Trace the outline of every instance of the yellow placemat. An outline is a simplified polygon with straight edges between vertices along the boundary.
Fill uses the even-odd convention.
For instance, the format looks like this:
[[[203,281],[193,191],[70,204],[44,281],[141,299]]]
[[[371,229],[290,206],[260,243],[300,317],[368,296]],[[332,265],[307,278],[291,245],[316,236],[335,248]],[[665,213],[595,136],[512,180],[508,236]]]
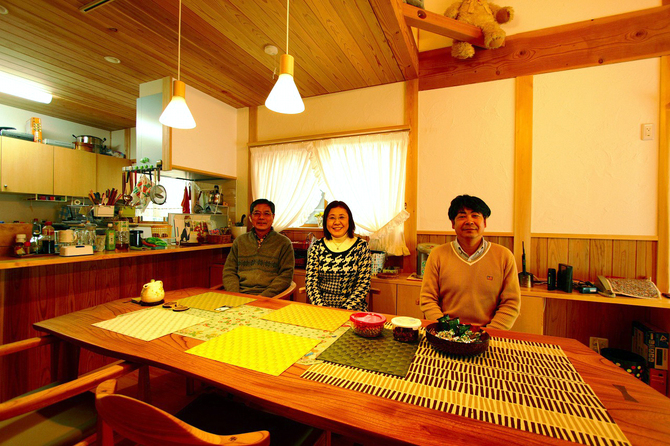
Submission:
[[[143,340],[149,341],[184,328],[201,323],[207,319],[191,315],[186,312],[175,312],[171,310],[162,308],[154,308],[146,310],[140,310],[111,319],[93,324],[94,326]]]
[[[334,331],[349,319],[351,312],[346,312],[317,306],[303,305],[289,305],[262,317],[262,319],[323,330]]]
[[[186,351],[188,353],[276,376],[279,375],[319,343],[319,340],[312,339],[259,329],[254,327],[241,326]]]
[[[222,306],[234,307],[254,301],[256,299],[239,296],[225,294],[219,293],[210,292],[184,298],[177,301],[181,305],[185,305],[190,307],[204,310],[213,311]]]

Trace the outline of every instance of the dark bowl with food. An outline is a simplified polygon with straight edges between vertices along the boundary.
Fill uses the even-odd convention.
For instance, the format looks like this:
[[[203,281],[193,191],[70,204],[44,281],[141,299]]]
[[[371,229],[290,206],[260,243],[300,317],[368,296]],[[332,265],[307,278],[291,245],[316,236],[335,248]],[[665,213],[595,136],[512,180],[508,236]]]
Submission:
[[[485,352],[489,346],[490,334],[478,327],[471,327],[472,332],[480,332],[479,340],[472,342],[461,342],[444,339],[436,335],[438,328],[438,323],[432,323],[425,328],[427,341],[438,351],[450,354],[464,356],[473,356]]]

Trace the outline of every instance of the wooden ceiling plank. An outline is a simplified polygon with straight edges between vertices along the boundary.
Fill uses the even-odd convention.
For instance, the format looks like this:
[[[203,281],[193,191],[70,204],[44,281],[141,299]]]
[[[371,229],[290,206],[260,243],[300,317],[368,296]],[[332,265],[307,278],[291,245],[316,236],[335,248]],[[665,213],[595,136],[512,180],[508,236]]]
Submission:
[[[306,5],[311,9],[313,14],[320,18],[320,22],[325,23],[327,27],[326,29],[340,50],[351,64],[365,85],[379,85],[383,81],[371,64],[379,65],[374,61],[369,61],[364,52],[361,48],[361,44],[365,45],[365,39],[370,36],[365,35],[363,30],[359,31],[361,35],[357,36],[352,35],[352,31],[356,26],[357,21],[351,16],[342,18],[340,15],[346,13],[346,8],[340,11],[336,10],[330,2],[322,0],[304,0]],[[374,58],[372,51],[367,51],[367,54]],[[346,19],[349,19],[348,24]]]
[[[374,46],[375,56],[384,67],[384,73],[389,75],[388,82],[395,82],[404,80],[403,74],[397,62],[380,25],[370,5],[369,0],[356,0],[356,5],[363,22],[370,31],[371,36],[368,43]],[[342,2],[348,0],[335,0]]]
[[[494,50],[479,50],[471,60],[456,60],[449,55],[449,48],[422,52],[420,56],[420,90],[427,90],[564,70],[656,57],[670,54],[670,5],[653,8],[508,36],[505,47]]]
[[[397,61],[404,75],[405,80],[418,78],[419,74],[419,63],[418,50],[411,30],[405,21],[402,7],[403,3],[402,0],[370,0],[370,4],[382,28]]]
[[[426,10],[404,3],[402,6],[403,10],[403,14],[408,25],[423,30],[457,40],[469,42],[475,46],[484,47],[483,35],[481,29],[475,26]]]
[[[313,73],[327,93],[355,88],[351,80],[359,76],[352,67],[343,65],[344,56],[339,50],[325,28],[316,22],[310,10],[302,2],[293,3],[291,10],[290,26],[289,53],[295,57],[296,71],[300,67],[307,72]],[[285,2],[273,0],[273,7],[252,1],[236,5],[241,12],[258,27],[267,30],[267,35],[271,39],[270,43],[278,47],[280,53],[285,52],[286,32],[286,13]],[[296,73],[296,83],[302,92],[301,81]]]

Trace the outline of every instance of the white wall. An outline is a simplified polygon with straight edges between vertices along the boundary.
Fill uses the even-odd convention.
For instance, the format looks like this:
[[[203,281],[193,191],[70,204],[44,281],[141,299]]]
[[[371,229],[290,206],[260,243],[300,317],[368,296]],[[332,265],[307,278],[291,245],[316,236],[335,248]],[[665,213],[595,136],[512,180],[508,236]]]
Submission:
[[[295,115],[285,115],[272,112],[263,106],[258,108],[258,141],[278,139],[303,135],[311,135],[352,130],[366,129],[397,125],[402,125],[404,121],[404,82],[337,93],[304,99],[305,107],[305,112]]]
[[[514,110],[515,80],[506,80],[419,92],[419,143],[417,217],[417,228],[421,231],[444,231],[452,230],[447,211],[451,200],[458,195],[465,194],[478,196],[486,202],[492,210],[491,218],[487,221],[487,231],[511,232],[513,228],[514,136]]]
[[[111,136],[110,132],[105,130],[79,124],[45,115],[24,110],[0,104],[0,126],[7,127],[15,127],[17,131],[24,132],[26,123],[31,117],[37,117],[41,118],[42,126],[42,134],[43,138],[66,142],[73,142],[76,140],[71,135],[88,135],[106,139],[105,145],[109,143]]]
[[[186,100],[196,123],[196,128],[191,130],[173,129],[172,134],[172,166],[186,166],[191,169],[235,177],[237,168],[237,113],[236,109],[191,87],[186,84]]]
[[[534,95],[532,232],[545,233],[604,234],[653,236],[657,234],[657,198],[658,136],[650,141],[641,141],[641,124],[652,123],[657,135],[659,107],[660,63],[658,58],[539,75],[534,77]]]

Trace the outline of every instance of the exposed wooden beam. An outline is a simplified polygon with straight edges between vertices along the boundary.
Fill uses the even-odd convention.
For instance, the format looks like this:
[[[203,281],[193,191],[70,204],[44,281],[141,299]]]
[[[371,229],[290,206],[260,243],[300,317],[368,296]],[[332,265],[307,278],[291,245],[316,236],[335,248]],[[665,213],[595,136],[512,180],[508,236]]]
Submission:
[[[475,26],[429,11],[407,4],[403,4],[403,13],[406,21],[409,26],[461,41],[467,41],[476,46],[484,47],[483,35],[481,29]]]
[[[457,60],[450,56],[449,48],[429,51],[420,53],[420,91],[564,70],[670,55],[670,5],[653,8],[514,35],[507,38],[505,47],[494,50],[480,50],[469,60]]]
[[[414,79],[418,78],[419,68],[419,63],[418,50],[411,29],[405,21],[403,10],[404,3],[400,0],[370,0],[370,4],[373,10],[404,76],[405,80]]]

